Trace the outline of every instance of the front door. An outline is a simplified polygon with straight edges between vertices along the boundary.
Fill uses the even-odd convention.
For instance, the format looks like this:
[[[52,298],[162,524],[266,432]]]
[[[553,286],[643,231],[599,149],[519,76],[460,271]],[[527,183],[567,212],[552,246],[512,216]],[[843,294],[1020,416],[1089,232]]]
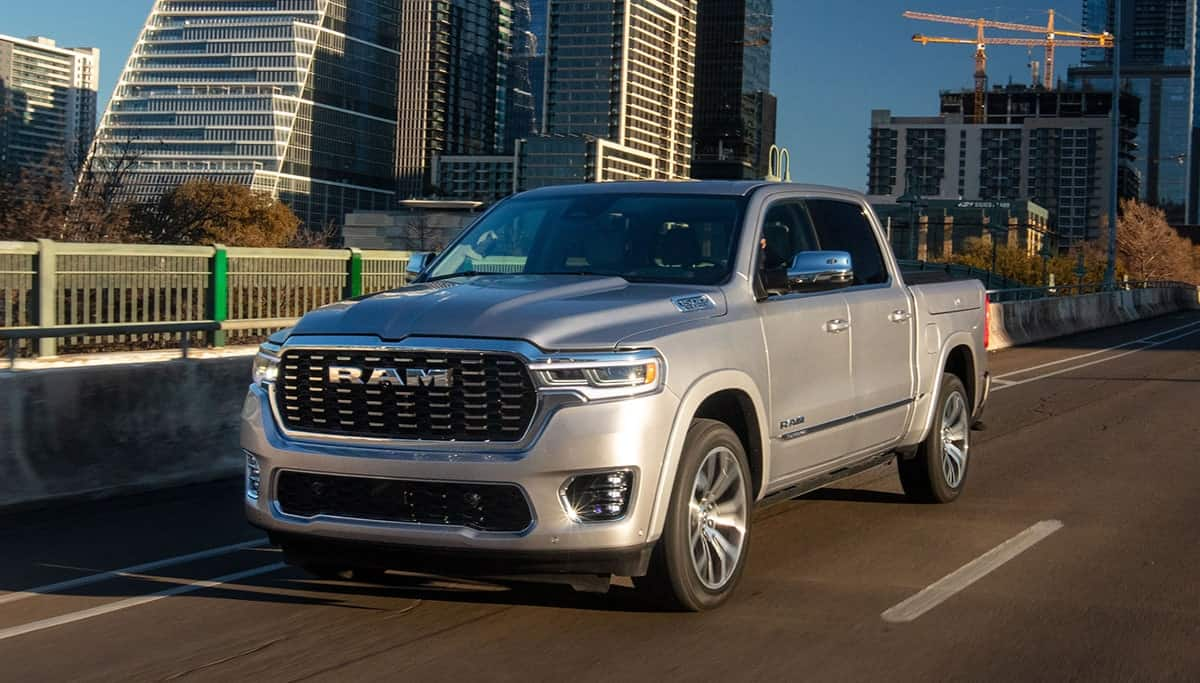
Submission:
[[[846,453],[849,445],[849,429],[854,411],[854,400],[850,369],[851,350],[848,306],[844,295],[838,291],[803,293],[771,292],[759,305],[768,358],[772,454],[769,481],[774,485],[789,483]],[[769,206],[763,228],[759,268],[785,268],[791,254],[816,249],[815,237],[802,203],[796,200],[786,200]]]

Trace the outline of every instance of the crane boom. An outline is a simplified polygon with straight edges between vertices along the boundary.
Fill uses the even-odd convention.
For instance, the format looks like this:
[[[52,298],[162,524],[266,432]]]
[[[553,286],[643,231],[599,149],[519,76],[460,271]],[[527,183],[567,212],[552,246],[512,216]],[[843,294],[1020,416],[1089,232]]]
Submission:
[[[1054,86],[1054,67],[1055,51],[1057,47],[1114,48],[1114,39],[1111,33],[1087,33],[1064,31],[1057,31],[1055,27],[1055,11],[1050,9],[1046,26],[989,20],[982,18],[975,19],[908,10],[902,15],[909,19],[973,27],[976,31],[976,39],[927,36],[920,34],[913,35],[912,40],[923,45],[936,44],[972,45],[976,47],[975,54],[975,120],[982,123],[984,115],[984,99],[987,81],[986,70],[986,45],[998,45],[1043,47],[1045,51],[1044,87],[1051,90]],[[985,35],[985,29],[1042,34],[1042,38],[989,37]]]

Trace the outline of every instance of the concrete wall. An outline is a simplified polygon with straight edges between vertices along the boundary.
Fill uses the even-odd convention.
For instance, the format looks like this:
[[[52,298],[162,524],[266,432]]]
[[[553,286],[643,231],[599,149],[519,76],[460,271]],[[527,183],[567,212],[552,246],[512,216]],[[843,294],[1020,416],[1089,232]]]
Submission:
[[[240,472],[243,464],[238,446],[238,419],[249,380],[251,357],[243,357],[9,372],[0,372],[0,507],[70,497],[101,495],[225,477]]]
[[[1001,349],[1157,316],[1182,310],[1200,308],[1197,289],[1173,288],[1109,292],[1073,297],[1059,297],[1008,303],[995,303],[990,305],[990,333],[989,350]]]

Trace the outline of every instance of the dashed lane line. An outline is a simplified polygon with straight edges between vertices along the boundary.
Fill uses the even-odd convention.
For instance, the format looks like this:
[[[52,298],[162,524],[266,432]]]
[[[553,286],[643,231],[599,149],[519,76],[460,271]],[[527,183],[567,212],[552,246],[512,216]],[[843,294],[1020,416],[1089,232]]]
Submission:
[[[239,551],[267,546],[268,542],[265,538],[210,549],[189,554],[172,557],[95,574],[61,582],[36,587],[0,595],[0,605],[11,603],[47,594],[53,594],[117,578],[136,578],[135,575],[163,568],[235,553]]]
[[[911,597],[883,612],[881,616],[885,622],[904,623],[913,621],[1010,561],[1063,527],[1062,521],[1046,520],[1034,525],[924,589]]]
[[[273,564],[230,574],[207,580],[192,582],[148,595],[124,599],[116,602],[0,630],[0,641],[85,620],[158,601],[166,598],[185,594],[277,571],[287,566],[284,562]]]

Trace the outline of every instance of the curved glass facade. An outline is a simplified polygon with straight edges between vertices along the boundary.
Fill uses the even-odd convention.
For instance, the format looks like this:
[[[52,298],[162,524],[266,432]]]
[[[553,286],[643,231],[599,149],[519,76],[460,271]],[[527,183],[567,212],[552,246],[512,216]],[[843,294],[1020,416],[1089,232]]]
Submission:
[[[395,195],[399,50],[399,0],[156,0],[106,112],[92,153],[93,168],[100,173],[116,165],[130,166],[120,191],[127,200],[152,200],[176,185],[197,178],[239,183],[276,194],[310,227],[341,222],[349,210],[389,208]]]

